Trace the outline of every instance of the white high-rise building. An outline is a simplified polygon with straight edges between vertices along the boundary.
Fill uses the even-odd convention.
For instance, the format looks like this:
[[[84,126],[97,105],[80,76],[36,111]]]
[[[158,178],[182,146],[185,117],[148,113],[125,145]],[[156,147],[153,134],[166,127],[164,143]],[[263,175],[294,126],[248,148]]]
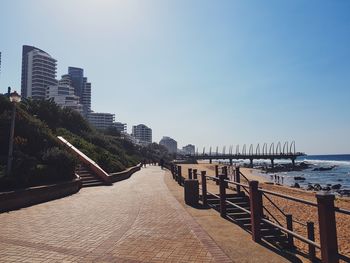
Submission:
[[[37,48],[30,46],[23,46],[22,57],[22,68],[21,91],[21,95],[25,98],[42,99],[46,99],[46,90],[48,86],[57,85],[56,74],[56,63],[58,62],[47,53]]]
[[[193,155],[195,154],[195,146],[191,144],[189,144],[185,146],[182,148],[182,150],[184,154]]]
[[[74,89],[70,84],[69,76],[63,74],[62,78],[57,85],[51,85],[47,87],[46,92],[46,99],[53,99],[56,104],[62,107],[70,108],[75,110],[82,114],[83,110],[83,106],[79,103],[79,97],[74,94]]]
[[[177,153],[177,141],[176,141],[173,139],[169,137],[165,136],[160,140],[159,144],[165,146],[169,152],[170,153]]]
[[[83,90],[82,94],[82,98],[80,99],[81,103],[83,106],[83,114],[85,117],[89,115],[91,111],[91,83],[87,82],[87,78],[84,78]]]
[[[118,122],[114,122],[113,125],[113,127],[117,129],[118,132],[122,133],[126,133],[127,131],[127,124],[125,123]]]
[[[143,124],[138,124],[140,125],[133,126],[132,129],[132,135],[136,140],[138,143],[143,144],[148,144],[152,143],[152,129]]]
[[[107,113],[102,113],[90,112],[88,116],[88,120],[91,125],[98,129],[106,129],[112,126],[114,126],[113,125],[115,118],[115,114]]]

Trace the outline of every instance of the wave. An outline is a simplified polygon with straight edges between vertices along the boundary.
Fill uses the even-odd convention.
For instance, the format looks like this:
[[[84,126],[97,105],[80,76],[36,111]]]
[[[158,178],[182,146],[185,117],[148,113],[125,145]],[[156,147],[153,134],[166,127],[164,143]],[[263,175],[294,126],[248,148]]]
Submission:
[[[305,159],[301,160],[297,160],[299,161],[306,162],[314,164],[323,164],[340,165],[349,165],[350,167],[350,161],[344,161],[328,160],[320,160],[314,159],[316,160],[310,159]]]

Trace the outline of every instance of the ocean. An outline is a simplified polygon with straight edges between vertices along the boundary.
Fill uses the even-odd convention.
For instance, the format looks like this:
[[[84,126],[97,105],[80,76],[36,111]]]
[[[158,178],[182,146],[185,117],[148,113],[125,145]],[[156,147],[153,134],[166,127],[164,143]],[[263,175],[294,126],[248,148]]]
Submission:
[[[297,182],[302,188],[306,188],[310,184],[314,185],[319,184],[323,187],[330,185],[341,184],[341,190],[350,190],[350,154],[340,154],[338,155],[314,155],[302,156],[297,159],[296,162],[306,162],[312,166],[310,168],[302,171],[282,172],[278,173],[273,173],[284,178],[283,184],[290,186]],[[328,168],[334,166],[334,168],[330,170],[320,171],[316,169],[323,168]],[[269,180],[271,180],[271,174],[263,174],[263,176]],[[306,180],[295,180],[295,177],[304,177]],[[277,161],[274,163],[285,163],[291,161]]]

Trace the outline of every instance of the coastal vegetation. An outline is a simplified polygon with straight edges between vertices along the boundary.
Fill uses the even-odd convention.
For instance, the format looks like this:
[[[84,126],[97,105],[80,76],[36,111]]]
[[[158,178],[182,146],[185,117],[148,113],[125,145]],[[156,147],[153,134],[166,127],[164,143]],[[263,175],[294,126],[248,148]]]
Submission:
[[[118,172],[135,165],[145,159],[155,161],[161,158],[170,159],[168,153],[165,148],[155,143],[145,147],[137,146],[121,136],[117,131],[110,129],[99,131],[90,126],[88,122],[76,111],[66,108],[60,108],[51,100],[24,100],[16,106],[16,115],[12,171],[10,175],[6,175],[6,170],[12,110],[13,106],[6,96],[0,96],[0,190],[5,190],[58,182],[73,179],[77,161],[60,143],[56,136],[62,136],[97,163],[108,173]]]

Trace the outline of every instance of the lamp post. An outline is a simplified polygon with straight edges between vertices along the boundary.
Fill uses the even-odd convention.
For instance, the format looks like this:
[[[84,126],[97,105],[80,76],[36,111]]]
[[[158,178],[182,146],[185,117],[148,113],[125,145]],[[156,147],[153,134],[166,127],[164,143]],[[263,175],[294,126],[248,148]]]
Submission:
[[[9,98],[12,103],[13,103],[13,107],[11,121],[10,137],[9,142],[8,163],[7,161],[7,176],[10,176],[11,174],[12,163],[13,157],[13,150],[14,132],[15,125],[16,107],[16,103],[21,101],[21,96],[15,91],[11,93],[10,94]]]

